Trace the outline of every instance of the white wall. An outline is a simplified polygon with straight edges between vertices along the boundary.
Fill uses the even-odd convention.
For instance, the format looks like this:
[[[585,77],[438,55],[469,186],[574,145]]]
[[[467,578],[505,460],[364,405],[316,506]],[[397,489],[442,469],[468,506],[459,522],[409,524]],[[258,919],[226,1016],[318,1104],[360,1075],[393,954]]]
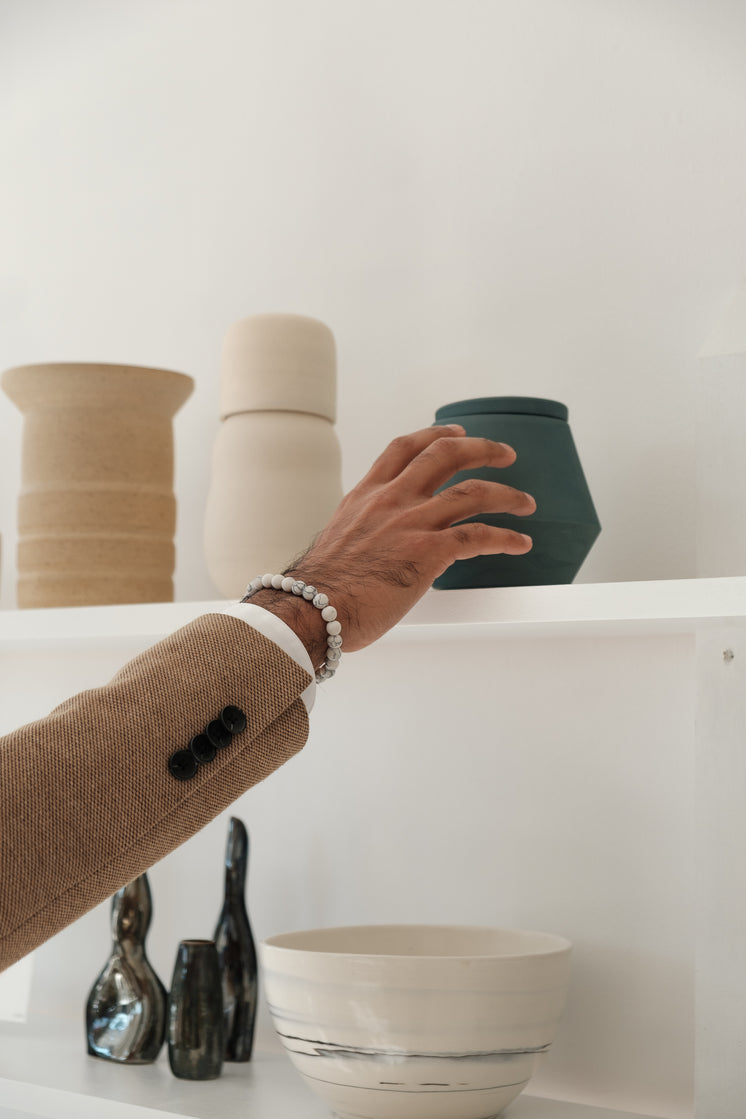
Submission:
[[[437,404],[471,395],[518,392],[564,399],[604,529],[582,572],[583,581],[683,577],[695,574],[695,356],[715,317],[744,277],[746,153],[743,137],[745,7],[735,0],[276,0],[2,0],[0,18],[0,368],[38,360],[97,360],[169,366],[193,374],[197,389],[177,420],[179,524],[177,598],[214,597],[202,556],[201,532],[216,414],[219,349],[227,325],[244,314],[270,309],[315,314],[334,328],[340,350],[339,429],[349,487],[392,434],[429,423]],[[0,607],[15,603],[15,502],[19,484],[20,416],[4,396],[0,400],[0,525],[4,550]]]

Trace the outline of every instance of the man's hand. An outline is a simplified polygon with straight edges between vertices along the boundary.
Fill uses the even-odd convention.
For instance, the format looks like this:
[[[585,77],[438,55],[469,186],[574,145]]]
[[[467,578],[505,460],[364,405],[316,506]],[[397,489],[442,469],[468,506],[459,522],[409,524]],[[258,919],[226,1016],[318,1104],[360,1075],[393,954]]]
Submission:
[[[459,425],[428,428],[393,440],[364,477],[344,498],[327,525],[304,555],[286,572],[326,593],[341,622],[345,653],[366,647],[398,622],[453,561],[485,554],[525,554],[533,546],[530,536],[476,522],[456,523],[481,513],[509,513],[523,517],[536,511],[532,496],[500,483],[469,479],[436,493],[456,472],[484,467],[503,468],[516,461],[513,448],[482,438],[467,437]],[[293,627],[307,646],[315,665],[322,664],[325,653],[325,632],[319,613],[291,596],[271,591],[259,591],[251,600],[278,614]]]

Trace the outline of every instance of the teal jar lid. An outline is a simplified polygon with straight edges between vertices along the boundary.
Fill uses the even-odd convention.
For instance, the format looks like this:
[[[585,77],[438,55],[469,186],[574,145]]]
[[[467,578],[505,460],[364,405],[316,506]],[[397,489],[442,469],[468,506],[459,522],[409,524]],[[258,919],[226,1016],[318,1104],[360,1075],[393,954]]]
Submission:
[[[552,400],[534,397],[507,396],[481,397],[454,402],[442,406],[436,410],[436,423],[444,423],[465,415],[498,413],[497,414],[536,415],[567,421],[569,412],[566,405]]]

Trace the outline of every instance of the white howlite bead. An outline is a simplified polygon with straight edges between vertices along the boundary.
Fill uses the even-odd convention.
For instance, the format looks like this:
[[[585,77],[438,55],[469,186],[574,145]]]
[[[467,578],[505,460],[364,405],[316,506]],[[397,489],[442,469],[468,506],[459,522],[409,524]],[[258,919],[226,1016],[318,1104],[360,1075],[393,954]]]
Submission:
[[[341,634],[341,624],[337,619],[337,610],[329,604],[328,596],[322,592],[318,592],[314,586],[289,576],[268,573],[249,581],[246,590],[247,598],[263,588],[279,590],[301,596],[319,610],[326,624],[327,636],[326,664],[314,675],[318,683],[333,678],[341,661],[343,640]]]

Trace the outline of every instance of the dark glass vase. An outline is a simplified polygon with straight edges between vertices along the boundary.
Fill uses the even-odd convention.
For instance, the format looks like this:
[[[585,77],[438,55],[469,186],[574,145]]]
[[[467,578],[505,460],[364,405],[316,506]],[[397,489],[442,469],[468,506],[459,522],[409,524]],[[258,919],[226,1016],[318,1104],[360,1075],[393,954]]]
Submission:
[[[112,899],[111,920],[113,943],[110,958],[91,989],[86,1006],[87,1051],[94,1056],[123,1063],[149,1063],[156,1059],[164,1041],[166,1016],[166,991],[146,957],[145,940],[152,916],[152,902],[147,876],[143,874],[115,894]]]
[[[217,1078],[222,1073],[224,1044],[222,987],[217,952],[213,941],[199,940],[186,940],[179,943],[168,1004],[168,1051],[170,1067],[174,1075],[183,1079],[204,1080]]]
[[[221,970],[224,1012],[225,1059],[229,1061],[249,1061],[252,1053],[258,989],[258,973],[256,949],[246,908],[245,893],[248,865],[249,843],[247,831],[240,818],[230,817],[225,864],[225,887],[224,902],[214,935]]]
[[[436,424],[461,423],[469,436],[481,436],[511,445],[518,455],[515,463],[504,469],[484,468],[459,472],[446,485],[474,477],[503,483],[530,493],[537,502],[536,513],[524,518],[509,514],[482,514],[468,519],[529,534],[534,539],[531,551],[523,556],[485,555],[455,562],[433,583],[437,589],[562,584],[572,583],[601,529],[568,423],[568,408],[559,402],[532,397],[488,397],[456,402],[437,409]]]

